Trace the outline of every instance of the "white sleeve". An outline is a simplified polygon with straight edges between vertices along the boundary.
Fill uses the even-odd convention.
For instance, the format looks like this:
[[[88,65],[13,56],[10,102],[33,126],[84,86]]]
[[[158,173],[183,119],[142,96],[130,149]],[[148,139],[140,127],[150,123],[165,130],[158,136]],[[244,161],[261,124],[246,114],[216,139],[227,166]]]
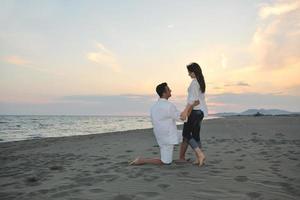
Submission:
[[[169,113],[172,119],[176,120],[177,121],[182,121],[180,118],[180,114],[181,114],[179,110],[178,110],[174,104],[171,104],[169,108]]]
[[[198,89],[197,85],[192,83],[191,86],[191,90],[189,92],[188,104],[192,105],[192,103],[193,105],[195,101],[199,100],[200,92],[199,87]]]

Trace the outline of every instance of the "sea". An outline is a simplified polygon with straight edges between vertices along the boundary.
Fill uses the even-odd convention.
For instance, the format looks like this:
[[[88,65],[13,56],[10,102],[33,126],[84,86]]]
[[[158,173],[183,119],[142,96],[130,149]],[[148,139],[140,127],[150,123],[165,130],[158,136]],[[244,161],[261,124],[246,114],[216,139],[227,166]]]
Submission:
[[[149,116],[52,116],[54,115],[49,116],[41,115],[43,116],[33,115],[0,115],[0,142],[6,142],[26,140],[53,137],[61,137],[79,135],[99,134],[112,132],[132,130],[152,128],[152,124]],[[212,116],[207,118],[208,119],[217,118]]]

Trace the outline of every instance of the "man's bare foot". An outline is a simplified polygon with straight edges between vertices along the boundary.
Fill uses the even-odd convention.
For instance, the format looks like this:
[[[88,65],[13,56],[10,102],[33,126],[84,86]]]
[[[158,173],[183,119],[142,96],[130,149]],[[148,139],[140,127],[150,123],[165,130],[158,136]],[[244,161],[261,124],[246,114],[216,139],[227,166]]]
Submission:
[[[129,165],[139,165],[140,163],[139,164],[140,158],[141,157],[138,157],[134,159],[134,160],[129,163]]]

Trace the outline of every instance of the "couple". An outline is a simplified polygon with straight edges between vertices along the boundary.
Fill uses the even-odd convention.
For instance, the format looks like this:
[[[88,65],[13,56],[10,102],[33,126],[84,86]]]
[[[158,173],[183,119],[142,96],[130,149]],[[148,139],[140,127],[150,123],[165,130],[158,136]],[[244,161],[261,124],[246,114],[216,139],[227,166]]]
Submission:
[[[154,164],[171,164],[173,159],[173,153],[174,145],[179,143],[179,137],[177,131],[176,121],[185,121],[182,133],[183,140],[180,145],[180,153],[178,162],[187,162],[185,158],[185,154],[189,145],[193,148],[196,156],[196,160],[194,164],[201,166],[204,164],[205,156],[201,148],[200,133],[201,123],[204,116],[207,116],[207,108],[205,100],[205,81],[200,66],[196,63],[192,63],[187,66],[188,73],[192,80],[188,89],[187,104],[183,112],[180,113],[175,106],[175,105],[168,101],[171,96],[171,90],[166,83],[161,83],[156,87],[156,91],[160,98],[151,108],[151,118],[153,126],[153,130],[158,144],[160,148],[160,159],[147,159],[139,157],[130,163],[131,165]]]

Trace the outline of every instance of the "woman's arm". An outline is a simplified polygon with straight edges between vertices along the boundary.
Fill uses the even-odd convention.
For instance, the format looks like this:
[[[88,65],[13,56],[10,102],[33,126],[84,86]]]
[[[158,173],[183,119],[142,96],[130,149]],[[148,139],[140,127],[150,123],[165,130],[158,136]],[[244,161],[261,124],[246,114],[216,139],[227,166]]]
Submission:
[[[187,104],[187,105],[184,110],[181,114],[181,118],[184,119],[186,119],[190,114],[193,108],[194,107],[200,104],[200,102],[201,101],[197,100],[192,104]]]
[[[192,106],[189,106],[189,108],[187,112],[187,116],[189,116],[194,107],[200,104],[200,101],[198,100],[194,102]],[[187,107],[188,107],[188,106],[187,105]]]
[[[193,80],[190,85],[188,91],[188,99],[187,104],[183,112],[182,113],[182,117],[183,117],[187,118],[190,114],[194,106],[196,106],[200,104],[199,98],[200,96],[200,91],[199,84],[197,84],[197,81]]]

